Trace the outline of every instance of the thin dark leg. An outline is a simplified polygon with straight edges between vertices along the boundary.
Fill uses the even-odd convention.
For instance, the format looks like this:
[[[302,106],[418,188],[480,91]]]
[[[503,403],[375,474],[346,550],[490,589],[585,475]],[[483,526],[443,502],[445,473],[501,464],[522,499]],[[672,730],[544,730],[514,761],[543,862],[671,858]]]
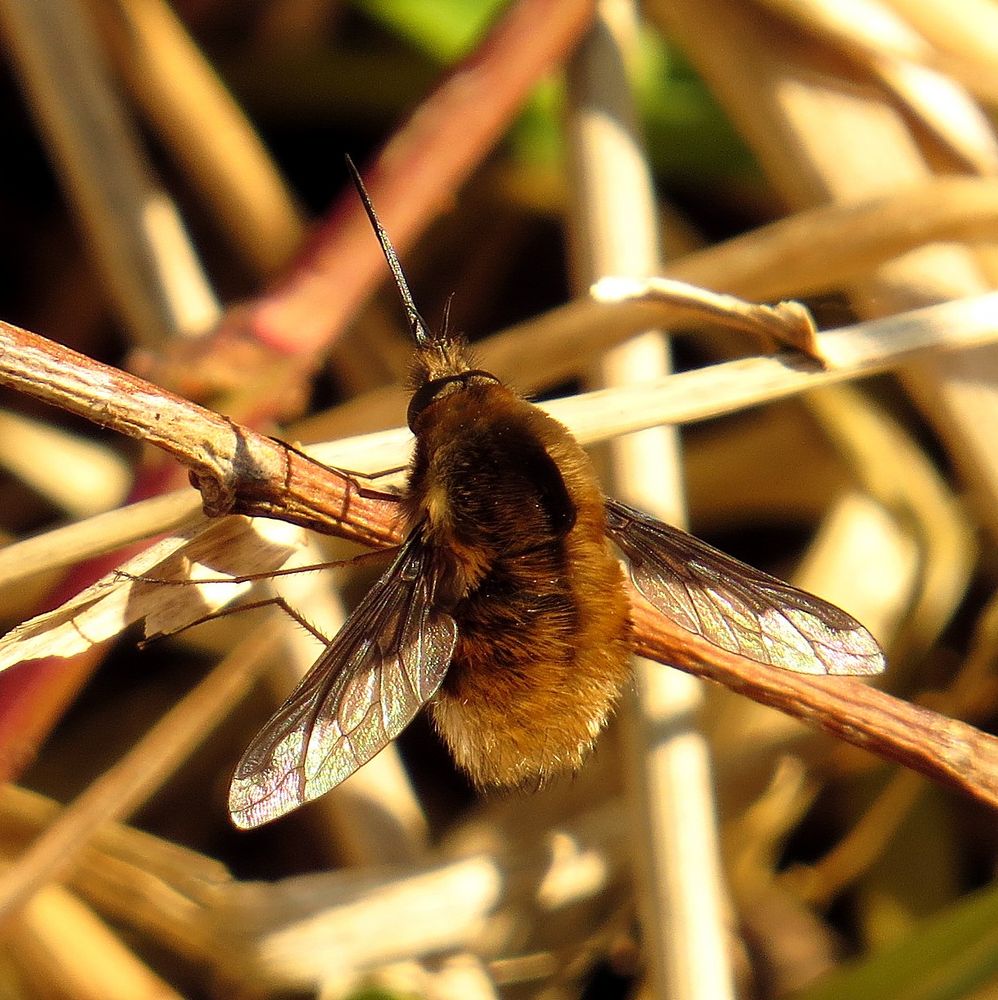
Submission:
[[[228,607],[205,615],[177,629],[165,632],[160,632],[148,637],[139,644],[142,647],[157,639],[174,636],[194,627],[229,615],[267,606],[275,606],[279,608],[327,647],[332,640],[321,632],[288,604],[283,597],[273,597]]]
[[[189,578],[176,580],[135,575],[122,570],[115,570],[115,575],[134,582],[171,586],[194,586],[202,584],[233,584],[255,582],[272,579],[278,577],[360,564],[396,552],[397,546],[363,553],[350,558],[296,567],[283,568],[264,572],[223,577],[194,579]]]
[[[369,474],[356,472],[325,464],[293,445],[278,438],[273,438],[279,443],[299,456],[346,479],[361,496],[368,499],[377,499],[397,502],[400,498],[400,493],[374,489],[364,486],[361,480],[365,479],[371,481],[403,471],[409,466],[405,465]]]

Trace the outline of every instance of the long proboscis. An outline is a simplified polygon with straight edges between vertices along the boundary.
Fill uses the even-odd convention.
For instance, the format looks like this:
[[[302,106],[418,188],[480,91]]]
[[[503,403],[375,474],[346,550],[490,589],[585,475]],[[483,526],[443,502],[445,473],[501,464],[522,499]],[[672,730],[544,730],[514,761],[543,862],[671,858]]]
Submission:
[[[416,307],[395,249],[377,214],[358,170],[350,157],[345,156],[346,163],[371,224],[376,234],[398,290],[414,339],[419,347],[431,346],[435,341],[427,324]]]

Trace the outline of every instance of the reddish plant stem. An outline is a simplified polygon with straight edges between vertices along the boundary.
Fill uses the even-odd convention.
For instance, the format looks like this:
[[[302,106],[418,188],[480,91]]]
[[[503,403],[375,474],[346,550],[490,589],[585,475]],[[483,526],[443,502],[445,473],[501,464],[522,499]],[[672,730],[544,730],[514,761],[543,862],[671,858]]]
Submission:
[[[152,378],[198,399],[223,391],[239,419],[256,427],[276,416],[287,420],[297,412],[302,385],[360,306],[386,276],[384,261],[354,189],[346,184],[283,279],[267,293],[229,309],[211,336],[172,345],[162,357],[138,356],[135,363]],[[472,54],[455,67],[400,127],[364,172],[367,185],[384,224],[401,255],[453,200],[454,193],[497,143],[537,83],[560,66],[594,17],[594,0],[515,0]],[[270,372],[259,389],[245,390],[257,384],[259,371]],[[275,378],[275,365],[284,370]]]
[[[450,202],[455,191],[496,144],[536,84],[559,66],[594,17],[592,0],[516,0],[473,53],[448,74],[387,143],[363,174],[382,221],[401,254]],[[251,337],[289,354],[316,354],[324,349],[386,275],[384,263],[356,194],[350,186],[336,201],[285,281],[270,293],[231,317]]]
[[[998,739],[970,725],[897,698],[852,678],[817,678],[759,664],[717,648],[670,623],[633,592],[632,601],[636,653],[717,682],[730,689],[822,729],[851,744],[961,790],[998,809]]]

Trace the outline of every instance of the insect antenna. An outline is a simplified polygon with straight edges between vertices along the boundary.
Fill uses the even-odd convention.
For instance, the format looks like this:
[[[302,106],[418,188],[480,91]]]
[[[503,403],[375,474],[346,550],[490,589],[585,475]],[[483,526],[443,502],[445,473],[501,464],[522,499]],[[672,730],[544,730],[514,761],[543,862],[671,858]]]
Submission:
[[[376,234],[393,277],[415,340],[419,347],[429,347],[436,343],[428,325],[417,310],[396,252],[390,239],[380,222],[359,172],[350,157],[346,156],[346,163],[371,224]]]
[[[441,339],[445,341],[449,339],[448,335],[451,309],[455,293],[451,292],[447,297],[444,308],[441,330]]]

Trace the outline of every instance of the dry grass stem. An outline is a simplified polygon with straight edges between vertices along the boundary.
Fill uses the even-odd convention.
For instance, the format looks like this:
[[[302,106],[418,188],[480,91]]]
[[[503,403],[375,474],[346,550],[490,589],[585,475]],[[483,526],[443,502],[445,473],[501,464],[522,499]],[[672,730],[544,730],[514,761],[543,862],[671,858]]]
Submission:
[[[682,423],[702,420],[890,369],[929,350],[929,344],[946,349],[992,343],[998,338],[998,292],[971,299],[952,302],[818,335],[822,356],[830,367],[822,371],[796,354],[747,358],[683,372],[649,384],[585,394],[546,404],[545,408],[572,429],[579,440],[588,443],[662,423]]]
[[[889,846],[891,840],[909,817],[913,807],[925,790],[924,778],[910,771],[901,771],[894,776],[849,833],[838,842],[833,849],[811,866],[794,868],[783,875],[794,894],[815,905],[826,905],[846,888],[860,878]]]
[[[181,994],[175,991],[127,948],[118,934],[75,897],[56,886],[47,886],[34,897],[15,921],[7,923],[5,940],[23,979],[23,985],[35,996],[48,994],[52,983],[59,983],[61,995],[79,1000],[181,1000]]]
[[[3,26],[21,76],[89,238],[104,280],[126,325],[142,343],[159,343],[166,334],[203,331],[218,317],[218,305],[203,276],[174,205],[154,180],[133,124],[112,83],[87,12],[77,4],[46,0],[13,0],[0,10]]]
[[[122,507],[0,547],[0,586],[6,586],[23,581],[37,574],[72,565],[166,531],[174,531],[201,519],[201,503],[198,493],[184,489]]]
[[[527,926],[573,919],[573,907],[589,910],[591,918],[611,910],[627,878],[627,836],[619,802],[583,815],[551,831],[533,848],[482,853],[446,863],[428,864],[397,873],[330,873],[285,880],[270,886],[233,884],[213,899],[206,924],[229,943],[228,962],[249,961],[257,974],[274,985],[306,985],[335,975],[348,980],[370,968],[405,957],[421,957],[466,947],[487,955],[501,949],[513,915]]]
[[[873,268],[902,254],[935,241],[958,241],[971,244],[991,242],[998,227],[998,181],[990,177],[933,176],[869,198],[809,207],[721,243],[692,252],[671,264],[666,273],[687,282],[761,301],[835,291],[863,279]]]
[[[713,320],[728,329],[753,335],[766,342],[772,342],[804,353],[822,362],[813,319],[807,309],[797,302],[781,302],[774,306],[758,305],[667,278],[644,279],[625,277],[602,277],[593,288],[593,297],[606,302],[624,301],[651,296],[672,314],[664,320],[672,325],[700,324]]]
[[[863,16],[855,16],[859,12],[813,1],[796,3],[785,0],[767,0],[768,5],[832,46],[863,63],[886,84],[895,86],[900,97],[906,95],[904,70],[918,69],[923,78],[931,74],[951,86],[958,81],[972,92],[993,102],[998,96],[998,73],[994,66],[994,56],[987,43],[980,40],[987,31],[987,23],[995,21],[993,10],[984,10],[984,5],[977,2],[950,9],[945,28],[937,11],[934,17],[927,8],[931,5],[869,2],[861,5]],[[944,45],[936,45],[918,27],[928,27]],[[912,103],[914,110],[925,112],[924,104],[916,98]],[[960,47],[952,47],[958,37]]]
[[[266,884],[236,882],[217,862],[113,822],[103,826],[67,881],[77,893],[127,925],[153,930],[192,960],[209,964],[215,974],[234,981],[264,983],[275,988],[302,987],[327,981],[346,987],[363,974],[402,957],[427,956],[453,948],[472,947],[486,954],[502,947],[513,917],[542,926],[573,919],[581,911],[592,915],[614,911],[628,880],[627,825],[619,802],[612,801],[549,830],[539,843],[523,848],[488,851],[449,861],[425,860],[415,868],[325,872]],[[36,795],[8,786],[0,797],[5,830],[27,836],[58,823],[64,811]]]
[[[649,981],[656,995],[684,1000],[716,1000],[733,995],[724,912],[727,904],[721,882],[711,770],[707,746],[694,721],[703,698],[697,682],[638,658],[634,662],[636,696],[628,702],[626,770],[630,784],[635,834],[635,877],[644,948],[649,958]],[[640,141],[626,68],[636,46],[636,13],[631,4],[600,3],[594,26],[569,65],[569,136],[574,185],[571,224],[575,284],[585,286],[598,279],[608,298],[607,285],[614,280],[628,288],[628,278],[608,279],[605,275],[645,275],[661,268],[657,216],[651,176]],[[616,489],[629,501],[675,524],[685,521],[677,436],[671,428],[659,427],[611,443],[611,472]],[[604,354],[594,375],[601,386],[618,387],[668,374],[671,367],[668,345],[660,332],[648,331]],[[661,293],[681,313],[687,310],[698,318],[720,315],[757,333],[761,327],[787,329],[793,322],[776,310],[737,309],[744,304],[672,282]]]
[[[244,255],[261,277],[269,277],[287,264],[302,242],[306,228],[302,214],[248,120],[229,94],[168,5],[157,0],[120,0],[94,8],[111,38],[116,64],[146,115],[168,143],[171,152],[205,194],[206,202],[230,233],[233,249]],[[197,130],[189,127],[192,120],[199,121]]]
[[[18,414],[0,411],[0,465],[17,477],[73,518],[85,518],[116,507],[124,502],[132,478],[125,460],[106,447]]]
[[[701,4],[680,0],[652,4],[650,12],[681,44],[723,102],[783,198],[795,208],[830,202],[852,203],[925,181],[931,173],[929,152],[922,149],[922,139],[896,107],[893,94],[856,83],[869,83],[862,73],[835,77],[822,71],[830,54],[819,41],[775,20],[750,5],[711,5],[709,13]],[[998,395],[991,387],[998,382],[998,351],[991,349],[951,354],[928,365],[917,361],[904,370],[905,384],[925,416],[945,442],[972,488],[979,512],[992,531],[998,532],[998,465],[989,430],[998,424]],[[951,244],[935,244],[904,255],[863,278],[849,290],[856,309],[864,316],[884,315],[923,304],[979,294],[989,287],[984,275],[991,262],[987,253]],[[945,98],[954,121],[977,113],[967,96],[950,87]]]
[[[969,71],[961,75],[966,85],[973,89],[975,78],[983,67],[992,68],[998,55],[998,14],[989,0],[964,0],[956,7],[943,0],[892,0],[892,6],[924,37],[935,47],[936,51],[951,56],[957,64],[965,66]]]
[[[61,813],[59,817],[12,867],[0,876],[0,921],[10,916],[48,882],[62,878],[103,822],[123,819],[144,802],[191,752],[210,735],[213,729],[246,694],[273,652],[280,634],[271,627],[255,631],[241,642],[187,695],[138,742],[125,757],[102,774],[87,790]]]
[[[66,657],[84,652],[136,622],[145,620],[147,636],[176,632],[246,594],[251,584],[238,582],[164,586],[161,581],[209,579],[215,581],[246,574],[266,574],[279,571],[298,544],[297,530],[284,523],[230,518],[212,522],[202,517],[199,522],[177,535],[160,540],[51,611],[43,613],[8,633],[0,642],[0,661],[10,665],[19,658]]]

